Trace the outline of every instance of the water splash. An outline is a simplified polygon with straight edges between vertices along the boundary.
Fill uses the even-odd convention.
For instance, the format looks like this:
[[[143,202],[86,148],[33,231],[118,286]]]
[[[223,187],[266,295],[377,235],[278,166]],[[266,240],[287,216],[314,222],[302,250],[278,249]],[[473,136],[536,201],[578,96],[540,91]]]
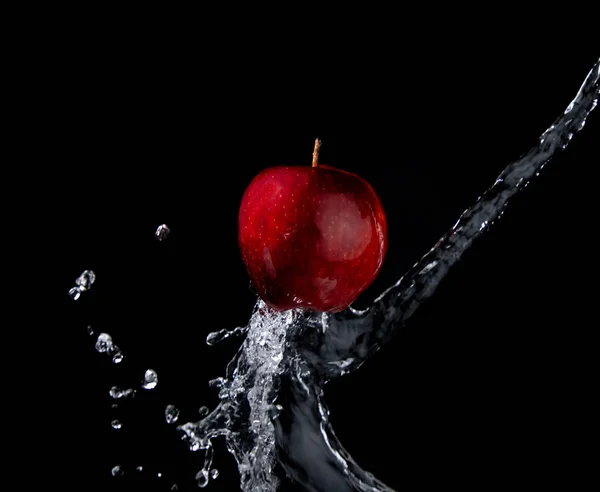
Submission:
[[[596,62],[576,96],[563,113],[541,136],[530,151],[506,167],[493,184],[474,204],[461,215],[455,225],[394,285],[385,292],[367,309],[360,311],[349,308],[341,313],[331,314],[292,310],[281,313],[272,310],[258,300],[247,327],[212,332],[207,338],[207,344],[212,345],[233,335],[245,336],[241,346],[226,369],[225,376],[211,381],[210,386],[218,390],[220,402],[211,413],[205,406],[200,409],[200,420],[179,425],[178,430],[192,452],[204,451],[204,463],[196,478],[199,487],[204,487],[220,473],[212,467],[214,438],[223,437],[228,450],[237,461],[241,489],[245,491],[274,492],[281,483],[275,467],[281,466],[289,478],[310,491],[392,491],[387,486],[359,467],[338,440],[330,423],[328,410],[324,400],[325,382],[356,370],[390,340],[432,294],[450,269],[479,236],[491,228],[500,216],[511,197],[527,186],[530,181],[559,150],[566,148],[574,135],[584,127],[586,119],[596,106],[599,93],[600,62]],[[143,389],[153,389],[157,383],[156,372],[147,370],[142,383]],[[135,390],[113,387],[109,392],[114,399],[135,396]],[[167,407],[165,417],[169,423],[175,422],[173,410]],[[105,340],[99,351],[109,353],[112,340]],[[112,473],[116,476],[122,474],[122,467],[114,467]]]
[[[388,487],[358,466],[337,439],[329,421],[329,412],[325,404],[323,389],[326,382],[355,370],[378,351],[435,291],[440,282],[476,238],[488,230],[501,215],[510,198],[526,186],[558,150],[566,148],[575,133],[583,129],[587,117],[596,106],[599,93],[600,62],[596,62],[576,96],[561,116],[543,133],[530,151],[506,167],[493,184],[473,205],[462,214],[454,226],[395,284],[374,301],[373,305],[362,311],[351,309],[336,314],[314,313],[293,310],[281,313],[270,310],[262,301],[258,301],[247,328],[211,333],[206,342],[211,345],[233,333],[246,333],[245,340],[226,370],[226,376],[212,381],[210,385],[219,389],[220,404],[200,422],[189,422],[178,427],[191,449],[212,450],[212,439],[224,435],[227,447],[238,463],[241,490],[267,492],[277,491],[279,481],[274,472],[276,464],[281,464],[289,478],[311,491],[391,491]],[[198,475],[200,486],[206,485],[208,470],[206,464]],[[281,395],[285,395],[286,405],[280,404]]]

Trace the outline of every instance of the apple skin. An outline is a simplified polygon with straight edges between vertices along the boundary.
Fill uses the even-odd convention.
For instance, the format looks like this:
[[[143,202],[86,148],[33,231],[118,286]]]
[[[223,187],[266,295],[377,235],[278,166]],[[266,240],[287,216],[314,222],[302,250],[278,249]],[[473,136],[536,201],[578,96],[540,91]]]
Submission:
[[[338,312],[348,307],[372,282],[381,268],[387,249],[387,220],[380,200],[370,184],[357,175],[326,165],[312,166],[284,166],[265,169],[254,178],[243,195],[239,213],[239,245],[243,261],[259,296],[271,307],[280,311],[295,308],[326,312]]]

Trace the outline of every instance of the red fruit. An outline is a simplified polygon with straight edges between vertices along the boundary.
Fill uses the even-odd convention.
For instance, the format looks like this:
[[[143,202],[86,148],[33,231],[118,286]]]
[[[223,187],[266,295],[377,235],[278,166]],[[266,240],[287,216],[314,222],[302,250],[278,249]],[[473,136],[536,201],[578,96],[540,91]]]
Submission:
[[[316,165],[317,143],[313,166],[290,166],[265,169],[256,176],[245,191],[239,213],[239,244],[243,259],[251,280],[261,298],[274,309],[284,310],[298,307],[311,310],[335,312],[345,309],[371,284],[381,267],[387,248],[387,222],[380,200],[370,185],[357,175],[325,165]]]

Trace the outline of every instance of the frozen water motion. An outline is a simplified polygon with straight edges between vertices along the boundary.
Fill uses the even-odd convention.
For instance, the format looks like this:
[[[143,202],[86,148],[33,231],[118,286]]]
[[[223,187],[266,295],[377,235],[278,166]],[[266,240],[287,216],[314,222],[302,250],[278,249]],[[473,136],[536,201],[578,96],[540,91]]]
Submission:
[[[456,223],[399,281],[380,296],[368,309],[357,311],[351,308],[336,314],[318,314],[295,310],[275,313],[259,300],[247,327],[236,328],[233,332],[221,331],[208,335],[207,343],[212,344],[233,334],[246,334],[245,338],[235,357],[228,365],[225,376],[211,382],[219,391],[220,404],[208,415],[198,422],[188,422],[179,427],[191,448],[207,450],[207,457],[199,485],[205,486],[212,459],[212,438],[223,436],[239,467],[241,490],[268,492],[277,490],[278,480],[274,473],[275,465],[281,464],[289,477],[311,491],[390,491],[388,487],[358,466],[340,444],[329,422],[329,413],[323,397],[323,388],[326,381],[356,370],[402,327],[419,306],[433,294],[442,279],[475,239],[491,227],[510,199],[538,173],[557,151],[566,147],[575,133],[582,129],[589,114],[596,107],[599,93],[600,64],[596,62],[576,96],[563,113],[539,138],[535,146],[519,159],[507,166],[488,190],[460,216]],[[281,405],[277,397],[286,392],[286,406]]]
[[[408,272],[364,310],[359,311],[350,307],[338,312],[326,313],[296,309],[276,312],[259,299],[247,325],[230,330],[221,329],[208,335],[206,342],[210,346],[235,335],[243,340],[223,376],[208,383],[218,391],[220,403],[211,411],[202,406],[199,421],[181,423],[179,409],[172,405],[166,407],[162,418],[179,432],[191,451],[204,451],[204,462],[196,477],[198,486],[203,487],[218,479],[219,471],[213,467],[213,446],[217,437],[223,437],[228,450],[236,460],[240,476],[240,489],[249,492],[275,492],[280,484],[278,469],[282,469],[290,479],[310,492],[385,491],[392,490],[357,464],[338,440],[331,425],[324,397],[324,383],[356,370],[379,350],[435,291],[440,282],[477,238],[486,232],[502,213],[509,200],[530,181],[559,150],[566,148],[575,134],[584,127],[586,119],[596,106],[600,92],[600,60],[588,74],[574,99],[527,153],[507,166],[495,181],[436,243]],[[99,333],[95,338],[95,349],[120,364],[124,356],[108,333]],[[96,278],[94,272],[85,270],[68,293],[74,301],[90,289]],[[141,395],[158,386],[158,374],[148,368],[140,378]],[[115,404],[135,397],[137,390],[113,386],[109,392]],[[171,229],[163,223],[156,229],[155,236],[159,242],[167,241]],[[125,464],[111,469],[112,476],[122,476]],[[116,419],[110,423],[113,429],[121,430],[122,422]],[[95,332],[88,326],[88,334]]]

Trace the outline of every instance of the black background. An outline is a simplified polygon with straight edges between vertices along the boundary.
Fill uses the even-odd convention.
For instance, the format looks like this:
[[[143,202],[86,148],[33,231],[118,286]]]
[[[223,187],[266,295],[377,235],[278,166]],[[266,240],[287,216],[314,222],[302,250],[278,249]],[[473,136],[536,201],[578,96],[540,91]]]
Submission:
[[[229,340],[211,348],[203,342],[210,331],[247,324],[254,301],[237,247],[237,213],[242,194],[254,175],[266,167],[285,164],[310,165],[315,136],[323,140],[320,162],[355,172],[370,182],[381,197],[389,223],[389,249],[381,274],[355,305],[362,308],[396,280],[436,241],[494,180],[504,166],[527,150],[571,101],[597,57],[597,52],[562,56],[539,47],[480,51],[469,43],[425,52],[405,50],[395,57],[370,53],[322,53],[317,64],[302,60],[279,71],[280,58],[269,59],[269,77],[257,57],[189,60],[128,52],[117,59],[103,58],[101,49],[81,59],[46,57],[47,92],[39,94],[36,123],[43,131],[42,150],[53,158],[51,169],[40,175],[53,185],[44,214],[51,231],[38,233],[51,272],[43,290],[52,301],[52,335],[42,384],[34,388],[36,422],[45,422],[38,440],[53,443],[40,458],[54,470],[47,480],[65,490],[168,490],[175,481],[182,490],[195,490],[193,479],[204,457],[187,451],[174,428],[164,422],[164,405],[173,404],[182,410],[179,423],[197,420],[200,405],[215,406],[217,398],[206,382],[221,375],[240,342]],[[592,469],[592,453],[585,448],[597,439],[592,417],[598,414],[593,366],[597,343],[594,172],[600,153],[597,110],[584,129],[509,206],[501,220],[469,251],[411,323],[359,371],[328,385],[326,394],[336,434],[358,463],[396,490],[426,490],[444,484],[476,490],[516,484],[577,486]],[[112,385],[137,387],[146,368],[156,369],[160,382],[154,391],[139,390],[136,398],[114,410],[108,391]],[[215,490],[239,490],[236,468],[222,441],[217,441],[215,463],[222,475],[209,487]],[[127,357],[119,366],[94,350],[94,338],[86,334],[86,326],[111,335]],[[75,303],[66,294],[84,269],[96,271],[97,283]],[[163,222],[173,231],[164,243],[154,240],[154,230]],[[125,476],[112,478],[110,469],[123,464]],[[121,431],[110,429],[113,417],[123,420]]]

